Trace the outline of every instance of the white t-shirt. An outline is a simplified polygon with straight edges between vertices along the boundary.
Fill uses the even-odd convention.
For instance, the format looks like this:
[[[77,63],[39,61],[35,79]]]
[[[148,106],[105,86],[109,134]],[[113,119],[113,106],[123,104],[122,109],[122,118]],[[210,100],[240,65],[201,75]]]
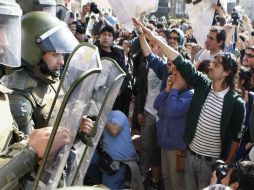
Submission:
[[[153,70],[149,68],[147,80],[147,84],[148,90],[146,98],[146,101],[144,109],[148,112],[153,115],[155,115],[157,114],[157,110],[155,110],[153,106],[155,98],[157,97],[160,92],[161,85],[161,81],[156,75]]]
[[[210,50],[205,49],[201,50],[201,51],[198,57],[197,56],[197,61],[200,62],[205,61],[203,60],[208,60],[213,61],[213,60],[215,56],[216,55],[217,55],[217,53],[215,54],[211,55],[213,54],[210,54]],[[218,53],[221,53],[222,51],[221,49]]]

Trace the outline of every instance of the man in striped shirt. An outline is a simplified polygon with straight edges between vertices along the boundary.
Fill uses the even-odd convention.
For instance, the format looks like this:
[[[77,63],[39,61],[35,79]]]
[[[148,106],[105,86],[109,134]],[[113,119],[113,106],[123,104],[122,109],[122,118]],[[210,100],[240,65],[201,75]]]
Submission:
[[[134,24],[141,26],[146,37],[150,40],[154,40],[164,52],[168,59],[173,62],[181,74],[185,79],[188,85],[192,86],[195,90],[189,110],[186,123],[186,130],[183,137],[188,147],[186,163],[186,171],[185,175],[186,179],[186,190],[199,190],[209,185],[211,174],[211,167],[218,158],[223,159],[227,164],[231,164],[238,148],[240,139],[241,138],[240,131],[243,124],[245,114],[244,103],[242,99],[234,90],[234,79],[237,72],[237,64],[232,54],[224,53],[219,53],[214,59],[210,68],[209,74],[209,78],[196,70],[192,64],[186,60],[176,51],[163,42],[137,21],[138,20],[133,19]],[[224,156],[227,148],[228,151],[227,156],[223,158],[223,154]]]

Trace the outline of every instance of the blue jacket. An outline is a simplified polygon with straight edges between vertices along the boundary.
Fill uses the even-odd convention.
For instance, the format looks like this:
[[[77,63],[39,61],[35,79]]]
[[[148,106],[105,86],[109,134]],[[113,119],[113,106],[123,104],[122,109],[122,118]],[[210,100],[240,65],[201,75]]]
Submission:
[[[183,139],[183,135],[185,130],[186,121],[186,117],[191,101],[194,91],[189,89],[183,91],[179,91],[173,88],[169,93],[162,91],[157,97],[154,102],[154,108],[158,111],[159,119],[157,123],[157,131],[158,143],[162,149],[171,150],[185,150],[185,144]]]
[[[160,57],[152,53],[146,57],[146,59],[148,63],[149,68],[152,68],[156,75],[161,81],[162,79],[161,90],[161,91],[165,89],[167,81],[168,78],[170,74],[167,69],[167,62]]]

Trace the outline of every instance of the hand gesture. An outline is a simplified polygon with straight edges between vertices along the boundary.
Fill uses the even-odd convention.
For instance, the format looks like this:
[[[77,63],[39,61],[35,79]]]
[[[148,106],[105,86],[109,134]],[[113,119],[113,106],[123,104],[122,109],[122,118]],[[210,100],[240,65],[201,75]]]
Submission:
[[[143,33],[148,40],[152,40],[156,38],[156,36],[147,28],[140,22],[135,18],[132,18],[133,24],[137,30],[139,34],[140,33]]]
[[[244,50],[245,49],[245,45],[243,41],[242,42],[241,38],[238,38],[236,44],[237,49],[240,50]]]
[[[182,90],[186,88],[187,88],[187,86],[186,82],[182,76],[181,75],[179,71],[175,69],[176,70],[173,70],[174,81],[172,86],[171,88],[178,90]]]
[[[167,84],[165,90],[168,94],[172,88],[173,84],[174,84],[173,75],[172,75],[170,76],[169,76],[167,80]]]
[[[243,13],[242,17],[243,24],[247,25],[246,24],[250,23],[250,20],[248,16],[244,14]]]

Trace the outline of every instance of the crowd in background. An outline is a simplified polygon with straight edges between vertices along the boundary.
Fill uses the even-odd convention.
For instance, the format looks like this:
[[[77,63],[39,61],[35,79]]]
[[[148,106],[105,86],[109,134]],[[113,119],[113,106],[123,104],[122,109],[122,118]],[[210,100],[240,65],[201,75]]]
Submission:
[[[106,50],[106,41],[110,41],[111,50],[119,50],[122,60],[117,61],[127,74],[125,81],[125,85],[122,86],[118,99],[113,108],[120,110],[126,114],[131,121],[132,132],[140,134],[140,146],[138,150],[140,158],[139,163],[140,169],[144,184],[146,189],[158,189],[162,188],[169,189],[193,188],[191,187],[184,187],[183,182],[184,178],[183,175],[186,152],[186,144],[183,139],[186,117],[188,112],[193,112],[193,110],[189,110],[193,93],[193,86],[189,85],[182,77],[178,70],[166,56],[156,42],[147,38],[147,48],[139,38],[141,34],[136,28],[132,31],[127,31],[117,22],[117,18],[113,15],[104,14],[100,12],[96,14],[89,15],[89,4],[82,6],[81,18],[75,21],[69,20],[68,24],[74,34],[80,42],[87,41],[98,45],[101,57],[108,56],[116,59],[114,51],[110,53],[101,53]],[[214,58],[219,54],[228,52],[235,56],[238,67],[237,71],[232,82],[232,89],[238,93],[245,103],[246,116],[241,129],[235,135],[242,135],[239,147],[236,154],[228,164],[245,159],[252,145],[252,125],[253,85],[254,44],[253,43],[253,22],[245,15],[240,15],[235,9],[231,15],[225,12],[219,3],[213,6],[215,13],[213,23],[207,36],[205,45],[198,43],[192,29],[191,22],[187,19],[182,19],[182,21],[167,20],[163,17],[159,18],[152,16],[141,15],[140,22],[150,30],[155,35],[160,36],[161,40],[180,53],[184,58],[189,60],[197,70],[209,76],[210,68],[213,63]],[[209,156],[203,155],[205,160],[209,158],[222,158],[220,154],[215,156],[211,153]],[[77,31],[80,25],[88,32],[82,34]],[[102,28],[113,35],[109,37],[99,30]],[[198,182],[196,188],[204,188],[206,183]],[[174,87],[168,85],[168,80],[177,81]],[[187,146],[192,151],[196,145],[191,144]],[[199,131],[200,135],[205,135],[205,131]],[[207,146],[207,139],[203,139],[203,143]],[[224,150],[225,155],[230,150]],[[196,143],[202,143],[199,139]],[[224,143],[230,144],[230,140]],[[203,175],[201,172],[196,175]],[[161,106],[167,106],[163,109]],[[217,138],[220,143],[221,139]],[[92,19],[92,23],[88,18]],[[176,89],[175,93],[172,89]],[[197,152],[193,152],[198,156]]]

